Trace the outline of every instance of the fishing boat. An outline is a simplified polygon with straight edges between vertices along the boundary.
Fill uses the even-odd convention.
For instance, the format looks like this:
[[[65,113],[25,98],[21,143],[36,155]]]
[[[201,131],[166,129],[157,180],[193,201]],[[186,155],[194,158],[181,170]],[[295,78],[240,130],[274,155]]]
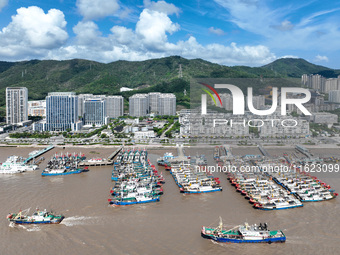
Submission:
[[[15,224],[58,224],[64,219],[64,215],[55,215],[54,213],[46,211],[46,208],[43,212],[37,209],[31,216],[27,215],[29,211],[29,209],[28,209],[21,211],[20,209],[19,213],[10,213],[7,217],[8,221]]]
[[[241,243],[263,243],[284,242],[286,241],[286,237],[284,233],[280,230],[272,230],[274,231],[269,230],[266,223],[260,223],[259,227],[256,224],[252,225],[248,225],[248,223],[241,225],[235,227],[231,229],[226,229],[223,225],[222,218],[221,220],[221,216],[219,224],[216,228],[211,228],[203,226],[201,232],[201,236],[204,238],[211,239],[218,242]]]
[[[170,152],[166,152],[163,157],[162,157],[157,160],[157,164],[160,166],[165,166],[165,167],[169,165],[170,165],[170,160],[175,158],[173,154]]]
[[[21,166],[22,165],[14,164],[9,162],[5,162],[1,164],[0,169],[0,173],[5,174],[12,174],[21,173],[26,171],[25,167]]]
[[[114,199],[108,199],[108,200],[111,205],[129,205],[147,203],[156,202],[160,201],[160,200],[159,196],[151,195],[146,195],[142,194],[144,195],[139,195],[132,197],[125,197],[127,198],[118,197]]]
[[[114,206],[129,205],[147,203],[156,202],[160,201],[160,197],[163,193],[162,185],[165,181],[162,173],[159,174],[154,165],[150,164],[150,162],[147,158],[147,150],[133,150],[131,151],[122,151],[118,157],[114,165],[114,169],[112,171],[111,180],[115,182],[114,186],[110,191],[112,198],[108,198],[109,204]]]
[[[80,168],[78,166],[79,162],[83,160],[84,156],[79,157],[78,154],[72,155],[73,154],[63,155],[58,156],[57,153],[48,163],[46,168],[42,171],[42,176],[51,176],[66,175],[77,174],[88,171],[88,167]]]
[[[85,169],[77,168],[69,169],[65,168],[53,169],[47,169],[43,170],[42,174],[40,175],[45,176],[51,176],[66,175],[77,174],[82,173],[82,172],[87,170],[87,167],[83,168]]]
[[[13,156],[15,155],[8,157],[6,161],[0,165],[0,173],[6,174],[10,174],[21,173],[27,171],[32,171],[37,169],[37,165],[28,165],[24,163],[22,158],[17,156]]]

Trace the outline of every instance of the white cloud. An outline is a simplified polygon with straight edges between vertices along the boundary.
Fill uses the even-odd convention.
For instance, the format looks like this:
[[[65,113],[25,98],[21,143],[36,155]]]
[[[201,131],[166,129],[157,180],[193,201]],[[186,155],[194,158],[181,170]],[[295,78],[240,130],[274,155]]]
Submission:
[[[209,32],[217,35],[224,35],[225,33],[222,29],[211,27],[209,28]]]
[[[298,56],[292,55],[285,55],[283,56],[279,57],[281,58],[300,58]]]
[[[111,28],[111,31],[113,35],[112,38],[113,40],[117,41],[118,44],[120,44],[128,46],[132,44],[133,43],[137,42],[137,37],[133,31],[134,30],[121,26],[115,26]]]
[[[149,10],[150,9],[144,9],[140,15],[139,20],[136,25],[136,34],[140,37],[142,42],[147,49],[152,50],[162,50],[166,47],[169,46],[167,40],[167,33],[171,34],[179,29],[179,24],[174,24],[166,14],[161,12]]]
[[[211,44],[204,46],[198,43],[194,37],[190,37],[187,41],[182,44],[183,48],[182,53],[184,57],[191,58],[195,58],[199,57],[216,63],[230,65],[250,65],[252,66],[266,64],[276,59],[276,56],[266,47],[262,45],[250,46],[239,46],[238,47],[236,43],[232,43],[228,46],[220,44]]]
[[[0,58],[5,59],[30,59],[34,58],[57,59],[66,59],[79,58],[95,60],[101,62],[110,62],[118,60],[126,60],[135,61],[176,55],[180,55],[186,58],[200,58],[220,64],[233,65],[261,65],[273,61],[276,57],[269,48],[262,45],[238,45],[232,42],[230,45],[214,44],[203,45],[197,41],[195,37],[191,36],[186,40],[174,42],[169,42],[168,37],[180,29],[179,25],[173,22],[165,12],[147,9],[142,11],[134,29],[116,25],[111,28],[111,33],[104,36],[95,22],[91,20],[83,20],[73,27],[74,39],[67,41],[68,36],[65,30],[66,22],[61,11],[53,9],[46,14],[39,7],[18,8],[18,14],[12,17],[12,22],[0,32]],[[216,33],[218,28],[213,28]]]
[[[327,56],[324,56],[318,55],[315,57],[315,61],[318,62],[325,61],[323,62],[328,62],[329,60]]]
[[[108,16],[112,16],[119,8],[119,4],[118,4],[117,0],[77,0],[76,4],[80,14],[83,16],[85,20],[89,20],[103,18]]]
[[[274,26],[273,27],[279,30],[283,31],[287,31],[292,30],[294,26],[290,21],[286,20],[282,21],[280,25]]]
[[[150,0],[145,0],[143,1],[145,8],[156,11],[166,13],[164,14],[170,15],[175,14],[178,16],[181,11],[180,9],[173,4],[166,3],[165,1],[160,1],[154,2]]]
[[[85,21],[87,22],[82,21],[77,24],[77,25],[73,27],[73,30],[77,37],[76,36],[78,44],[83,45],[98,44],[97,39],[100,38],[101,34],[99,30],[97,25],[94,22],[90,21]]]
[[[335,12],[339,12],[340,8],[336,8],[328,10],[324,10],[310,14],[305,14],[300,17],[300,21],[290,22],[289,19],[292,14],[300,8],[305,7],[305,5],[300,3],[296,3],[275,9],[270,7],[269,0],[213,0],[218,4],[226,9],[229,15],[227,20],[232,22],[242,29],[257,35],[261,35],[263,39],[262,43],[273,49],[308,50],[314,50],[322,48],[330,50],[340,50],[340,44],[338,43],[340,39],[340,25],[337,21],[338,18]],[[328,16],[333,13],[333,19]],[[307,13],[302,11],[299,13]],[[328,15],[326,19],[325,15]]]
[[[46,15],[40,7],[32,6],[24,9],[24,7],[17,9],[17,14],[13,16],[11,23],[0,31],[0,55],[9,56],[28,54],[32,53],[34,55],[38,54],[43,54],[44,50],[52,49],[58,47],[59,47],[65,43],[68,37],[66,30],[65,32],[66,23],[64,15],[60,10],[54,9],[50,9]]]
[[[8,4],[8,0],[0,0],[0,11]]]

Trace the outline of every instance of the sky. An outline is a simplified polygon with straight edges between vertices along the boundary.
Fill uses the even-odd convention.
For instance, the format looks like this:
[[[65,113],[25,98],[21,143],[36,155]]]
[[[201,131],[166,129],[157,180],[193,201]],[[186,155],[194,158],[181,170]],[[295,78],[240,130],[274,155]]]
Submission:
[[[77,58],[92,60],[104,63],[120,60],[138,61],[175,55],[190,59],[200,58],[212,62],[229,66],[239,65],[260,66],[267,64],[277,59],[286,57],[303,58],[312,63],[340,70],[340,1],[328,0],[216,0],[169,0],[165,1],[139,0],[0,0],[0,61],[15,61],[35,59],[50,59],[61,60]]]

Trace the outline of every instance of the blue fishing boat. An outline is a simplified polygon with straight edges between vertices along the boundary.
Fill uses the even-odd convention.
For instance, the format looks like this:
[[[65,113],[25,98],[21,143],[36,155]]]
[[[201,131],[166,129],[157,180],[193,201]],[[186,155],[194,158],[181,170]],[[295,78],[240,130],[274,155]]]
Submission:
[[[13,213],[9,214],[7,218],[10,223],[19,224],[58,224],[64,219],[64,215],[56,215],[51,212],[46,211],[46,208],[43,212],[37,209],[31,216],[26,215],[29,211],[29,209],[27,209],[23,211],[20,210],[17,214]]]
[[[139,204],[155,202],[161,201],[160,200],[159,196],[146,196],[142,195],[144,196],[139,196],[131,197],[123,199],[119,198],[112,199],[108,199],[109,203],[112,205],[128,205]]]
[[[220,222],[218,227],[214,228],[204,227],[203,225],[201,232],[201,236],[204,238],[211,239],[218,242],[239,243],[263,243],[284,242],[286,241],[286,237],[284,233],[280,230],[276,230],[272,231],[267,229],[267,223],[260,223],[259,227],[256,224],[252,225],[248,225],[248,223],[232,228],[227,230],[223,225],[222,219],[220,217]]]
[[[70,169],[72,170],[66,169],[55,169],[48,171],[46,169],[40,174],[43,176],[56,176],[65,175],[78,174],[83,172],[85,170],[83,169]]]

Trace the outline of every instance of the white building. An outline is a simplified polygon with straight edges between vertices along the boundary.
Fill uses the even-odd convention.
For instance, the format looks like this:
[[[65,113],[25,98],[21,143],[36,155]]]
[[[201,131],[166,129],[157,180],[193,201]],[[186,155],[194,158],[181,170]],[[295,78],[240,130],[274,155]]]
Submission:
[[[28,101],[28,115],[31,116],[38,116],[45,117],[46,115],[46,100],[38,100],[34,101]]]
[[[155,138],[155,132],[153,131],[138,131],[134,132],[134,138],[137,139],[144,139]]]
[[[319,113],[314,113],[310,116],[310,120],[314,122],[314,123],[325,124],[333,124],[338,122],[338,116],[336,114],[332,114],[327,112],[317,112]]]
[[[28,120],[28,91],[26,87],[7,87],[6,90],[6,123],[9,124],[16,124],[22,122],[24,122]]]
[[[160,94],[158,100],[158,114],[161,115],[168,115],[172,116],[176,115],[176,97],[174,94],[168,93],[163,93],[165,94]]]
[[[84,101],[89,98],[91,98],[95,95],[91,94],[79,94],[78,97],[78,115],[79,117],[83,117],[84,113]]]
[[[162,93],[157,92],[153,92],[148,94],[149,96],[149,108],[150,106],[149,112],[152,113],[156,113],[156,115],[159,111],[158,107],[159,105],[159,98],[161,94]]]
[[[124,115],[124,98],[121,96],[108,96],[105,98],[106,104],[106,113],[107,117],[112,118],[116,118]]]
[[[78,118],[78,98],[74,92],[55,92],[47,94],[49,95],[46,98],[46,127],[37,127],[37,129],[45,131],[45,130],[50,131],[65,131],[69,129],[73,131],[77,131],[77,130],[81,129],[81,123]]]
[[[261,95],[257,95],[259,96],[253,96],[252,99],[253,107],[258,110],[262,109],[265,105],[265,96]],[[248,96],[247,99],[248,101]]]
[[[338,78],[330,78],[326,80],[324,90],[321,92],[328,93],[331,91],[336,90],[340,90],[340,79]]]
[[[332,103],[340,103],[340,90],[332,90],[328,92],[330,93],[329,94],[328,101]]]
[[[133,89],[125,87],[121,87],[123,88],[120,88],[120,92],[132,91]]]
[[[129,98],[129,115],[132,116],[138,117],[145,116],[149,113],[149,99],[148,94],[136,94],[130,97]]]
[[[309,124],[310,123],[305,120],[298,119],[290,117],[282,118],[274,118],[280,120],[278,121],[274,121],[269,124],[263,126],[258,128],[259,132],[259,134],[261,137],[292,136],[309,136],[310,134]],[[284,121],[284,124],[282,124],[282,121]]]
[[[87,98],[84,102],[84,124],[87,125],[94,125],[99,126],[103,125],[107,123],[106,114],[106,102],[104,98]]]

